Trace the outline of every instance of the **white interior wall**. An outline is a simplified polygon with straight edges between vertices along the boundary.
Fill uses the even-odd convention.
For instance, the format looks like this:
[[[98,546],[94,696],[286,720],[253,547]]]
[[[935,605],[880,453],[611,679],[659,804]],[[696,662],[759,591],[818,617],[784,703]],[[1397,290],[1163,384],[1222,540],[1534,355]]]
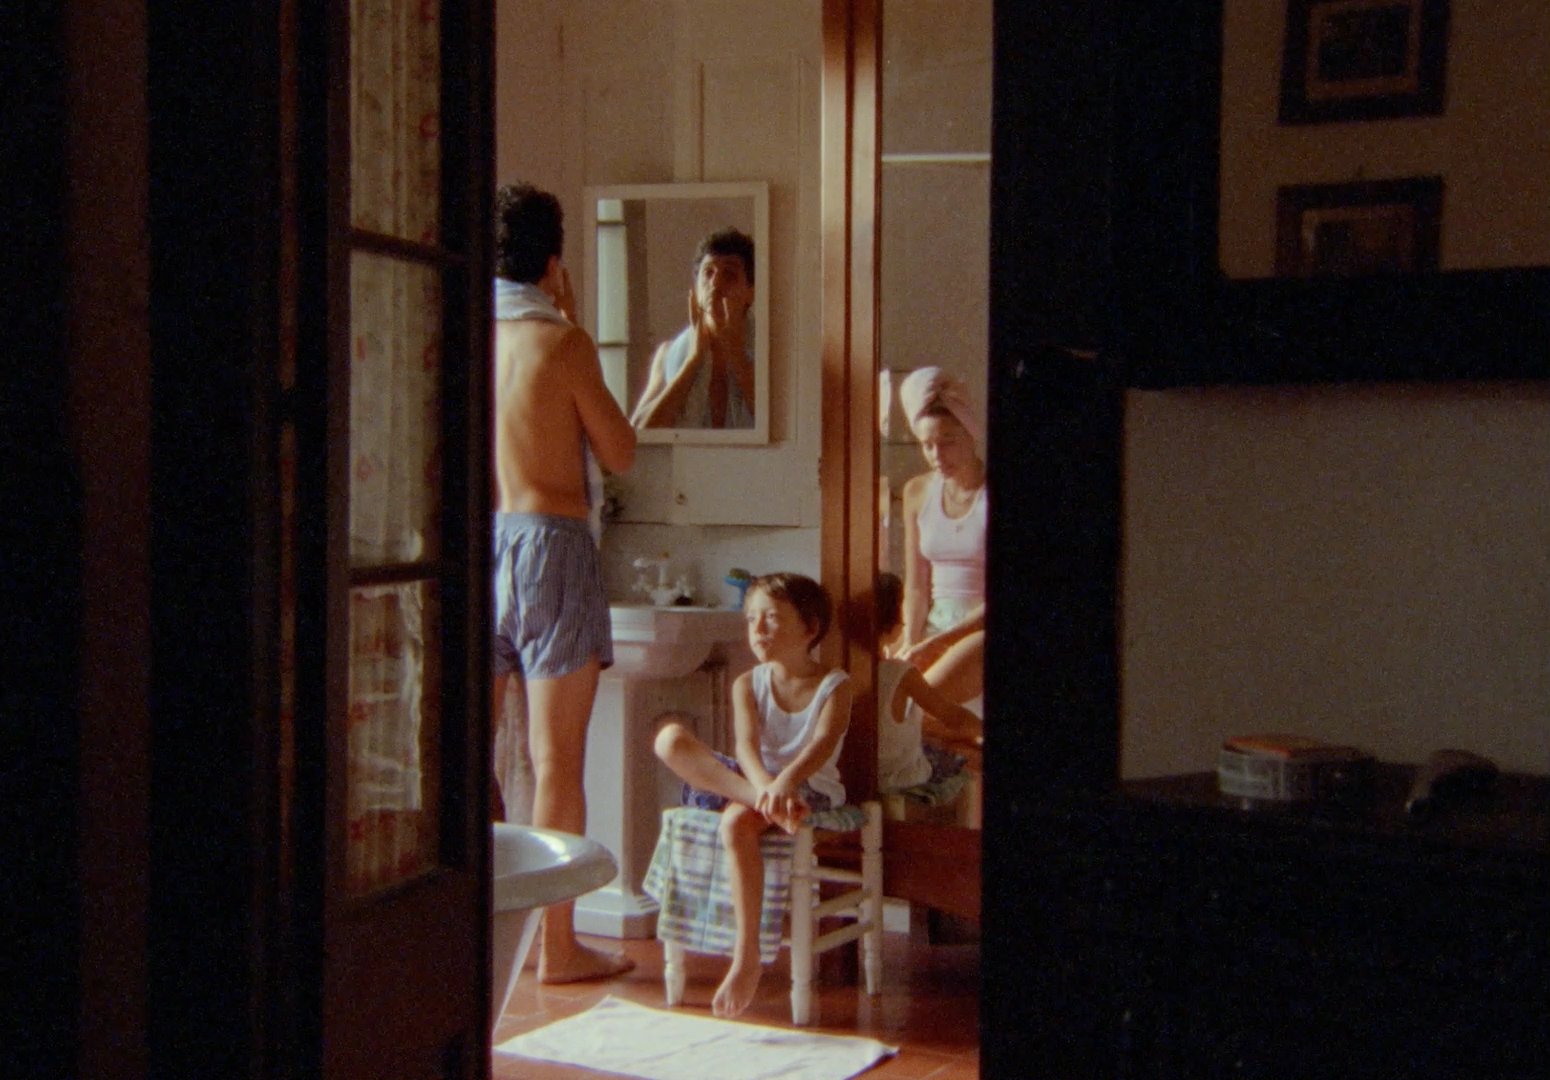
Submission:
[[[1132,392],[1126,402],[1122,629],[1123,769],[1134,776],[1212,769],[1223,737],[1253,731],[1291,731],[1359,745],[1388,760],[1417,761],[1442,745],[1477,750],[1516,770],[1550,773],[1550,386],[1481,383],[1461,386],[1391,385]]]

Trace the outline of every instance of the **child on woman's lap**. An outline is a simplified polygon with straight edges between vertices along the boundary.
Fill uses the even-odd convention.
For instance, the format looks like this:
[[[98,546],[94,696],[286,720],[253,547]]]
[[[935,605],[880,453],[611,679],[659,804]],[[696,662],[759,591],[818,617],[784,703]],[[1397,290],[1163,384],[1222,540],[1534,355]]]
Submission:
[[[729,876],[736,926],[732,963],[712,1002],[715,1016],[739,1016],[753,1000],[761,972],[758,935],[763,893],[763,868],[759,837],[772,826],[794,834],[808,813],[843,804],[845,795],[836,764],[850,716],[851,695],[845,671],[827,669],[812,657],[812,649],[826,632],[832,615],[828,596],[817,582],[797,574],[779,573],[757,577],[747,589],[744,606],[750,646],[760,664],[734,681],[732,690],[736,759],[715,753],[679,722],[665,723],[656,738],[656,755],[686,783],[686,804],[721,810],[720,840],[729,855]]]

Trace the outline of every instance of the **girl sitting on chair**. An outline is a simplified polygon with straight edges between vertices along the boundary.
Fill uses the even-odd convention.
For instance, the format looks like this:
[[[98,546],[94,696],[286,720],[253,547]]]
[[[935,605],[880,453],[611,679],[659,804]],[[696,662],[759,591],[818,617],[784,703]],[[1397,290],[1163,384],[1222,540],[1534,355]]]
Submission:
[[[736,1017],[752,1003],[761,974],[759,931],[764,882],[759,837],[772,826],[794,834],[806,815],[843,804],[846,796],[836,765],[850,717],[851,693],[844,670],[824,668],[811,654],[830,626],[832,605],[823,587],[811,579],[791,572],[756,577],[747,590],[744,605],[749,645],[760,664],[735,679],[732,689],[736,759],[712,751],[680,722],[669,722],[657,733],[656,755],[687,784],[686,803],[724,811],[718,836],[729,857],[728,873],[736,925],[736,943],[730,968],[713,999],[713,1014],[719,1017]]]

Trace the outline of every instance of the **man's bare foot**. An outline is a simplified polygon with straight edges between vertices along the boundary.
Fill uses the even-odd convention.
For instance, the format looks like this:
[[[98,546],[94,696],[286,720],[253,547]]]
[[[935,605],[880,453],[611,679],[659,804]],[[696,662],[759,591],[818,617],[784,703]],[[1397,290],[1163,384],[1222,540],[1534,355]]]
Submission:
[[[712,1005],[713,1015],[724,1018],[731,1018],[740,1015],[752,1003],[762,972],[762,964],[756,959],[751,963],[740,963],[735,960],[715,993]]]
[[[610,978],[627,973],[635,967],[635,961],[625,956],[595,950],[578,942],[562,959],[552,959],[546,954],[541,957],[538,967],[538,980],[541,984],[553,985]]]

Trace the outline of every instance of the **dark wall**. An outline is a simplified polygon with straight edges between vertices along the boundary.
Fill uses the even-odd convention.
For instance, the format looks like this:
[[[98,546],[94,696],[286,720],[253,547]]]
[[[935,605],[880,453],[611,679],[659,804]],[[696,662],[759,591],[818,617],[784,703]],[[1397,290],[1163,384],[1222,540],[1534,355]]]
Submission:
[[[1115,643],[1119,536],[1120,379],[1106,341],[1114,274],[1111,193],[1116,180],[1109,3],[1037,3],[996,4],[991,212],[990,358],[988,464],[997,507],[990,524],[986,707],[996,723],[987,725],[983,935],[981,1015],[984,1076],[1024,1076],[1038,1039],[1028,1026],[1042,987],[1037,966],[1049,955],[1022,884],[1037,874],[1029,810],[1037,803],[1111,784],[1117,772],[1118,692]]]
[[[271,427],[276,359],[278,80],[279,4],[255,2],[190,7],[156,1],[148,5],[149,211],[151,242],[152,455],[151,470],[152,687],[151,886],[148,935],[149,1043],[153,1072],[159,1075],[255,1076],[263,1066],[265,978],[273,870],[265,866],[273,799],[275,676],[267,666],[274,641],[274,437]]]
[[[68,442],[69,373],[66,362],[66,70],[62,13],[54,3],[23,3],[10,9],[5,36],[7,88],[0,114],[6,153],[0,156],[0,219],[6,222],[3,248],[8,266],[0,383],[0,506],[0,613],[0,837],[0,921],[4,922],[8,972],[0,1002],[0,1071],[5,1076],[66,1076],[73,1073],[79,981],[74,963],[79,941],[79,896],[75,864],[78,745],[76,719],[77,632],[81,600],[79,573],[81,493]]]

